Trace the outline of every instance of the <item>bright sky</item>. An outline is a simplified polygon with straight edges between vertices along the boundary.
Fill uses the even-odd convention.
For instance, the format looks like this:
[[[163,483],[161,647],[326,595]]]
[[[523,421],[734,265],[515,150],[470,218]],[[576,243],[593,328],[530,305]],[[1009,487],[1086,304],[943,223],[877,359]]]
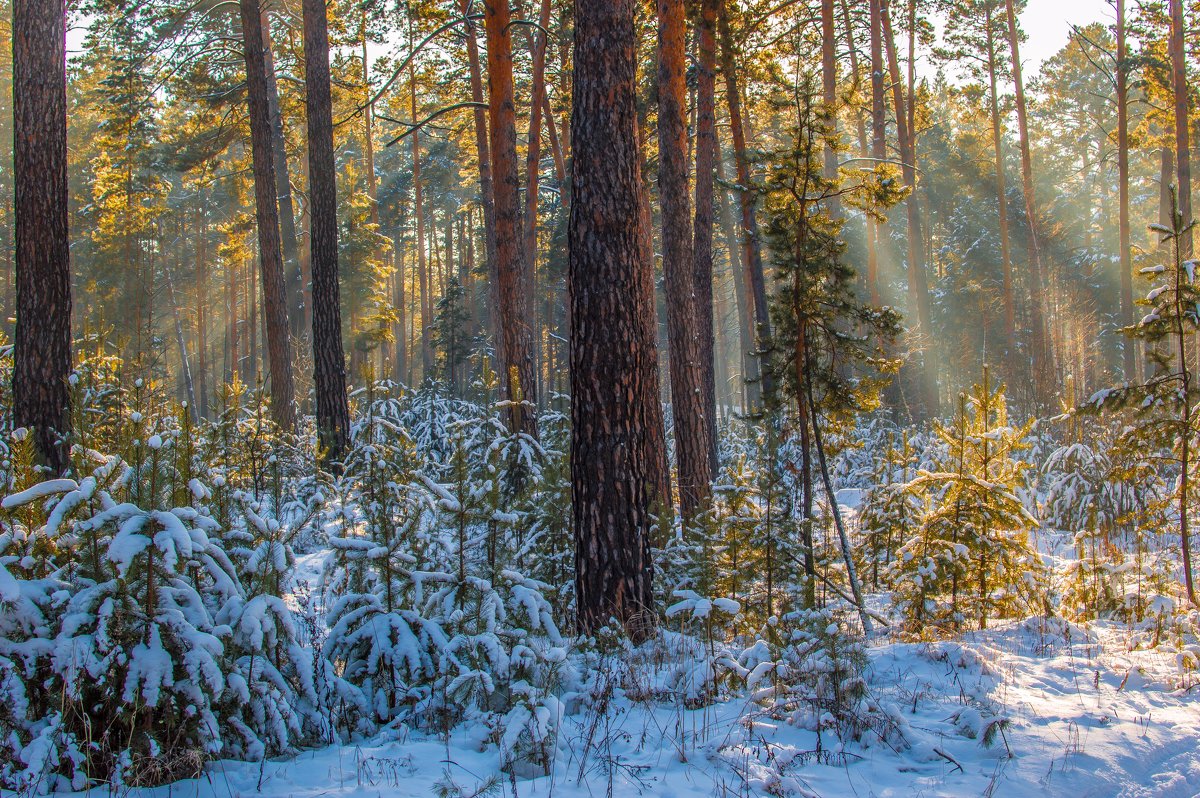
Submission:
[[[1107,0],[1029,0],[1027,7],[1021,16],[1021,26],[1027,34],[1027,42],[1022,45],[1021,54],[1027,72],[1032,76],[1039,71],[1041,63],[1059,50],[1067,43],[1072,25],[1081,26],[1094,22],[1112,23],[1116,20],[1114,6]]]
[[[1021,24],[1028,37],[1022,48],[1022,59],[1029,77],[1036,75],[1042,62],[1054,54],[1067,43],[1072,24],[1081,26],[1098,21],[1109,23],[1115,21],[1115,12],[1111,0],[1029,0],[1026,9],[1021,16]],[[81,50],[85,32],[85,20],[75,18],[75,26],[68,31],[68,51],[73,55]]]

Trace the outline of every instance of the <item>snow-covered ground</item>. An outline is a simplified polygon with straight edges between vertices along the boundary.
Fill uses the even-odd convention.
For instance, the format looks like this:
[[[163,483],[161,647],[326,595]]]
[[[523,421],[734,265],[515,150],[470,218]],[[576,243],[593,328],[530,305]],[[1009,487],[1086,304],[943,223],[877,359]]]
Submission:
[[[330,746],[281,761],[213,763],[203,779],[129,793],[133,796],[436,796],[661,796],[665,798],[772,795],[859,796],[1152,796],[1190,798],[1200,794],[1200,687],[1182,687],[1174,659],[1156,652],[1128,652],[1120,629],[1031,620],[967,635],[957,641],[925,643],[879,642],[870,647],[870,701],[895,722],[908,747],[866,731],[861,741],[841,746],[829,731],[820,743],[815,732],[777,722],[744,697],[693,710],[618,693],[605,714],[583,709],[565,720],[550,776],[500,775],[501,755],[482,724],[460,726],[448,739],[402,730],[353,745]]]

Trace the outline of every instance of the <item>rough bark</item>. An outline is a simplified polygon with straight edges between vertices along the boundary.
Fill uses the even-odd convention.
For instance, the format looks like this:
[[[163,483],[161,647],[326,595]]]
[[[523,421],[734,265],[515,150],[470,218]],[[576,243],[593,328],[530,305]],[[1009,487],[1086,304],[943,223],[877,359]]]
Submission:
[[[313,311],[312,336],[317,429],[321,451],[327,461],[337,462],[343,454],[348,440],[350,423],[347,396],[345,360],[342,341],[338,270],[337,202],[330,78],[326,0],[303,0],[303,26],[308,144],[310,211],[310,261],[312,273]]]
[[[286,433],[295,430],[295,402],[285,285],[281,245],[267,85],[265,53],[263,45],[262,14],[259,0],[240,0],[243,46],[246,71],[259,253],[271,388],[271,409],[273,421]]]
[[[15,0],[13,7],[13,82],[16,306],[17,316],[14,342],[13,409],[14,425],[31,429],[44,462],[56,473],[63,473],[69,464],[65,438],[70,434],[68,377],[71,369],[71,293],[69,257],[65,39],[65,9],[62,0]]]
[[[305,271],[300,257],[291,186],[287,164],[286,142],[279,102],[278,83],[272,53],[272,43],[267,15],[264,11],[262,19],[264,57],[267,82],[267,91],[271,128],[282,251],[286,271],[289,320],[293,337],[301,337],[304,331],[305,307]]]
[[[718,472],[716,382],[714,348],[714,271],[713,248],[714,224],[714,183],[718,145],[715,126],[716,21],[719,0],[701,0],[697,28],[698,64],[696,98],[695,166],[695,206],[693,228],[693,277],[696,299],[696,315],[698,331],[698,358],[703,377],[702,402],[706,414],[705,418],[710,474]]]
[[[670,498],[661,494],[659,468],[665,450],[658,384],[651,267],[641,212],[643,202],[636,115],[636,65],[635,0],[576,0],[575,9],[571,179],[574,191],[570,215],[568,285],[572,318],[570,338],[573,437],[571,442],[572,514],[576,545],[576,590],[579,628],[591,634],[614,618],[639,642],[651,634],[654,623],[650,534],[660,502]]]
[[[511,431],[537,436],[536,412],[537,400],[533,355],[533,334],[527,298],[531,281],[523,254],[519,200],[520,179],[518,173],[509,0],[486,0],[485,5],[485,29],[487,41],[489,138],[495,215],[500,374],[505,398],[509,401],[507,419]]]
[[[688,185],[685,59],[686,19],[683,0],[658,0],[658,127],[659,159],[658,178],[662,225],[662,258],[665,289],[670,381],[681,516],[689,520],[708,502],[712,477],[703,390],[704,377],[699,358],[699,331],[691,233]],[[711,289],[708,302],[711,313]]]

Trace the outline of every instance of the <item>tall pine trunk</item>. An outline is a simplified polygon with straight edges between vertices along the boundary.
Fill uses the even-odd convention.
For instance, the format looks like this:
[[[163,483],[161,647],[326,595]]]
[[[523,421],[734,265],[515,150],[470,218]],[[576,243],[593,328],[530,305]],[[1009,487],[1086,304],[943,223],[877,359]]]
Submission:
[[[891,84],[903,180],[910,193],[905,201],[907,228],[907,282],[910,313],[915,311],[917,319],[916,338],[922,351],[917,365],[921,409],[926,416],[936,415],[938,411],[937,387],[930,361],[930,349],[932,341],[932,316],[930,295],[925,267],[917,189],[916,152],[916,133],[911,123],[914,118],[911,110],[915,101],[911,91],[906,99],[900,69],[888,0],[879,0],[879,21]]]
[[[1193,220],[1192,216],[1189,129],[1188,81],[1186,69],[1186,56],[1183,0],[1170,0],[1171,29],[1170,34],[1170,47],[1172,76],[1171,83],[1174,96],[1176,181],[1179,211],[1185,225],[1190,225]],[[1193,233],[1188,229],[1181,242],[1184,260],[1190,259],[1193,251]]]
[[[313,288],[313,328],[312,333],[317,430],[321,449],[326,459],[336,462],[344,454],[350,427],[346,383],[345,360],[342,342],[338,271],[337,205],[326,2],[322,0],[303,0],[303,26],[310,195],[310,258]]]
[[[741,107],[740,89],[737,79],[733,37],[729,22],[727,5],[721,0],[718,19],[721,55],[721,68],[725,78],[727,99],[738,182],[743,238],[743,262],[753,301],[756,339],[756,354],[764,398],[770,401],[774,394],[774,379],[767,357],[773,345],[758,226],[755,211],[755,197],[751,182],[749,161]]]
[[[1132,244],[1130,214],[1130,192],[1128,89],[1129,59],[1126,40],[1125,0],[1116,0],[1116,41],[1117,49],[1116,80],[1116,96],[1118,124],[1119,241],[1120,297],[1120,318],[1122,327],[1132,327],[1134,320],[1132,281]],[[1133,338],[1125,337],[1123,344],[1123,367],[1125,380],[1130,381],[1136,379],[1136,345]]]
[[[495,342],[500,340],[494,310],[498,303],[497,296],[495,217],[486,109],[482,106],[485,101],[475,23],[469,16],[473,0],[462,0],[461,9],[466,19],[465,27],[469,75],[472,99],[476,105],[473,111],[476,153],[478,164],[480,199],[483,212],[485,255],[485,272],[488,276],[489,296],[489,328]]]
[[[529,315],[529,289],[531,281],[523,254],[519,200],[520,179],[518,174],[509,0],[485,0],[485,28],[487,40],[489,137],[495,214],[500,369],[503,394],[509,402],[507,414],[509,429],[537,436],[536,412],[537,398],[533,358],[533,333]]]
[[[275,170],[282,252],[286,271],[289,319],[292,336],[298,338],[303,336],[306,306],[304,269],[300,258],[293,200],[287,162],[286,143],[279,100],[278,84],[272,52],[272,42],[267,15],[263,13],[262,22],[265,68]]]
[[[1037,403],[1042,407],[1049,407],[1056,389],[1056,374],[1054,364],[1054,352],[1047,322],[1046,306],[1047,284],[1042,262],[1026,105],[1026,100],[1020,60],[1019,39],[1014,0],[1005,0],[1008,31],[1011,54],[1022,173],[1022,185],[1025,202],[1029,252],[1027,257],[1030,298],[1031,354],[1033,361],[1033,381]]]
[[[836,183],[838,172],[838,161],[834,142],[837,130],[836,114],[837,110],[837,82],[836,33],[834,11],[834,0],[821,0],[822,80],[822,99],[821,120],[824,126],[823,165],[823,178]],[[834,218],[840,218],[842,214],[842,204],[839,196],[835,192],[829,200],[829,213]]]
[[[68,448],[60,440],[70,434],[68,377],[71,369],[71,292],[69,258],[65,38],[65,9],[62,0],[15,0],[13,7],[13,87],[16,304],[17,314],[14,344],[13,417],[16,427],[31,428],[43,461],[58,475],[68,467]]]
[[[1007,203],[1007,190],[1004,164],[1003,141],[998,95],[997,64],[992,8],[989,3],[985,16],[987,56],[987,70],[989,82],[988,104],[995,164],[995,181],[1003,279],[1003,303],[1006,339],[1005,361],[1010,370],[1010,378],[1029,376],[1027,369],[1016,367],[1019,361],[1016,344],[1016,331],[1013,271]]]
[[[571,310],[570,355],[572,399],[571,473],[578,622],[583,633],[595,632],[613,617],[639,642],[653,632],[653,569],[649,541],[657,510],[670,497],[662,494],[660,467],[665,449],[658,381],[652,267],[642,212],[643,203],[637,125],[635,0],[576,0],[575,9],[571,180],[574,192],[570,211],[568,283]]]
[[[279,221],[269,108],[261,8],[258,0],[240,0],[243,46],[246,71],[248,106],[250,123],[258,239],[271,389],[271,409],[273,421],[285,432],[295,431],[295,399]]]
[[[714,272],[713,249],[714,225],[714,183],[718,145],[715,126],[716,23],[719,0],[701,0],[697,28],[698,67],[696,81],[695,178],[695,206],[693,228],[693,277],[696,300],[696,316],[698,328],[698,358],[703,378],[702,399],[705,415],[710,475],[718,472],[716,382],[714,348]],[[721,351],[722,366],[725,352]]]
[[[658,0],[658,118],[659,156],[658,176],[662,223],[662,251],[669,350],[669,371],[681,516],[687,521],[708,502],[712,477],[703,390],[704,380],[699,359],[697,306],[698,300],[695,287],[688,187],[685,57],[686,17],[683,0]]]

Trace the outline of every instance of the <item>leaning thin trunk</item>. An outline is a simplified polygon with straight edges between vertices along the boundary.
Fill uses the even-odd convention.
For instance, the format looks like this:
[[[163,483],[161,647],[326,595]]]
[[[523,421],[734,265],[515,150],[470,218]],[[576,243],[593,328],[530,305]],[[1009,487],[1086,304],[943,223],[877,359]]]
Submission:
[[[916,132],[910,124],[911,114],[909,110],[916,100],[910,95],[906,100],[900,71],[896,44],[891,22],[888,0],[879,0],[880,27],[887,59],[888,73],[891,83],[902,169],[902,176],[909,193],[905,201],[907,222],[907,281],[910,308],[916,310],[917,324],[916,337],[922,352],[916,367],[919,371],[920,389],[924,414],[935,415],[938,410],[937,386],[933,376],[929,350],[932,338],[932,319],[930,295],[922,245],[919,203],[917,197],[916,146]]]
[[[846,528],[842,518],[830,476],[811,380],[806,373],[805,384],[808,404],[810,411],[813,437],[823,484],[825,489],[830,510],[833,516],[838,533],[840,546],[854,602],[859,613],[864,632],[869,636],[873,630],[872,620],[866,608]]]

